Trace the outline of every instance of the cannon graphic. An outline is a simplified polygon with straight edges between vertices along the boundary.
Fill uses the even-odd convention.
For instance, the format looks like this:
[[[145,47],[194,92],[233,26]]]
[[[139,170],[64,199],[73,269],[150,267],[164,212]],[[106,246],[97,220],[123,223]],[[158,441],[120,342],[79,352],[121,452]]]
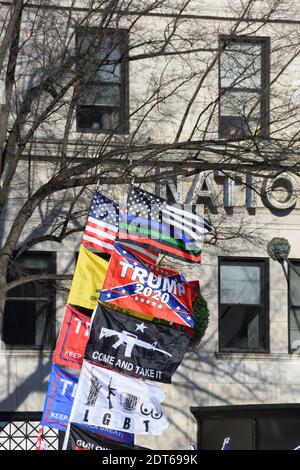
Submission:
[[[149,350],[156,351],[169,356],[172,357],[172,354],[168,353],[169,352],[163,350],[156,347],[156,341],[152,344],[141,340],[136,335],[125,330],[118,332],[114,330],[102,327],[100,334],[99,339],[106,338],[114,336],[118,337],[117,341],[111,346],[116,349],[122,345],[126,345],[124,357],[131,357],[132,350],[134,346],[138,346]]]

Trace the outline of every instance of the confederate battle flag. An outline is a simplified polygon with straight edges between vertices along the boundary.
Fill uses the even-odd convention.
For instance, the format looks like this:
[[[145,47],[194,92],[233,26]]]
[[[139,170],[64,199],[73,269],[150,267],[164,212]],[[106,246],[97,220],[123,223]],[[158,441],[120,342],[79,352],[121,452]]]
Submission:
[[[142,312],[168,321],[191,327],[193,327],[195,321],[192,306],[192,302],[194,298],[193,283],[189,283],[181,274],[174,270],[145,262],[117,243],[115,243],[114,250],[100,296],[100,301],[107,302],[120,307],[138,312]]]

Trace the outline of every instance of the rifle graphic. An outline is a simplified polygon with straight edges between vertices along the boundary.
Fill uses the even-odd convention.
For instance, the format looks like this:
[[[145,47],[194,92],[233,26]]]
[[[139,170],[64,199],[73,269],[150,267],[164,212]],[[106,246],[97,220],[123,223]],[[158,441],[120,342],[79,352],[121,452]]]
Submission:
[[[126,345],[124,357],[131,357],[132,350],[134,346],[139,346],[145,349],[156,351],[169,356],[170,358],[173,355],[161,349],[157,348],[155,343],[152,344],[138,339],[137,335],[131,333],[125,330],[118,332],[114,330],[102,327],[100,334],[99,340],[109,337],[116,336],[118,337],[117,341],[111,346],[116,349],[122,345]]]
[[[111,387],[112,378],[111,377],[108,387],[108,394],[107,398],[109,403],[109,409],[113,409],[113,407],[111,399],[111,395],[113,396],[117,395],[114,392],[118,389]]]

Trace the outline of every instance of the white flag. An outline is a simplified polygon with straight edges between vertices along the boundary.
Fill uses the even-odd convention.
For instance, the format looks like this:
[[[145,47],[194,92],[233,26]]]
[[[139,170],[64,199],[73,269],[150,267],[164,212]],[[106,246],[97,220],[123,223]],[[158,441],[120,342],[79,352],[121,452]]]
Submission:
[[[91,364],[84,360],[83,363],[71,413],[70,422],[103,427],[138,434],[143,434],[160,435],[168,426],[168,420],[161,404],[165,396],[165,392],[155,385],[148,384],[140,380],[122,375],[110,370],[98,367]]]

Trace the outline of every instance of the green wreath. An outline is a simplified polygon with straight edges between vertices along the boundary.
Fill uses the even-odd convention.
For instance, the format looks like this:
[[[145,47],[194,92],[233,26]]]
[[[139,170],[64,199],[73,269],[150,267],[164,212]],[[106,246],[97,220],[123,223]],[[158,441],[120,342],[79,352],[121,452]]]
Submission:
[[[199,344],[205,333],[209,322],[209,310],[207,304],[207,302],[201,294],[200,294],[193,303],[193,308],[195,315],[195,324],[194,328],[195,334],[195,344]],[[153,320],[154,323],[163,324],[168,326],[175,327],[174,324],[170,324],[168,321],[154,317]],[[176,328],[182,329],[182,331],[185,331],[184,328],[177,325]]]
[[[201,294],[199,294],[199,295],[196,299],[193,304],[193,308],[195,313],[195,325],[194,327],[196,335],[196,342],[199,343],[203,337],[206,331],[209,321],[209,310],[207,304],[207,302]]]

